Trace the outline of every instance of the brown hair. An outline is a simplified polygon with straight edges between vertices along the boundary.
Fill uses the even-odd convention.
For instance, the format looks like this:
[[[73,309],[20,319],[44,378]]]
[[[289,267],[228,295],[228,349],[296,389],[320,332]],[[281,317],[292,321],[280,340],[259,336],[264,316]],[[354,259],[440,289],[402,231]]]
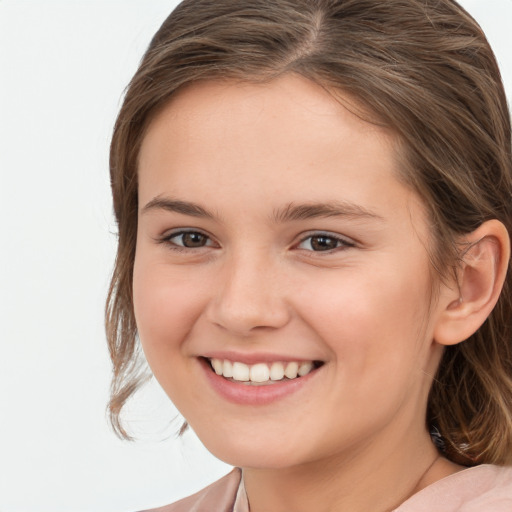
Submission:
[[[420,194],[428,208],[436,243],[431,255],[432,265],[442,276],[455,267],[460,250],[455,244],[456,236],[470,232],[488,219],[497,218],[512,232],[512,173],[510,117],[496,60],[479,25],[453,0],[184,0],[166,20],[153,39],[128,88],[113,133],[110,165],[114,208],[119,229],[118,252],[106,307],[106,327],[114,372],[109,410],[112,424],[119,435],[129,437],[119,421],[119,411],[144,378],[139,360],[139,346],[132,302],[132,279],[137,227],[137,157],[145,132],[156,112],[164,106],[178,89],[199,80],[228,79],[261,83],[293,71],[333,91],[340,90],[358,99],[377,120],[396,132],[403,159],[401,177]],[[512,276],[510,272],[497,305],[483,326],[466,341],[446,349],[429,397],[427,419],[440,432],[448,458],[464,464],[512,463]]]

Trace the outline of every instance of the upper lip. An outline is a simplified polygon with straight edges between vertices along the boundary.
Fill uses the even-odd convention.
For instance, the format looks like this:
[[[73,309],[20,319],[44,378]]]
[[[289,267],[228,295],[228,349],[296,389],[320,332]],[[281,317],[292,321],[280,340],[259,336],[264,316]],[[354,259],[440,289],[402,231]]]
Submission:
[[[209,359],[213,359],[228,360],[234,362],[240,362],[249,365],[260,363],[287,362],[298,362],[321,361],[321,359],[313,357],[313,358],[286,355],[271,353],[257,353],[253,352],[249,353],[245,353],[229,351],[212,351],[202,354],[202,357]]]

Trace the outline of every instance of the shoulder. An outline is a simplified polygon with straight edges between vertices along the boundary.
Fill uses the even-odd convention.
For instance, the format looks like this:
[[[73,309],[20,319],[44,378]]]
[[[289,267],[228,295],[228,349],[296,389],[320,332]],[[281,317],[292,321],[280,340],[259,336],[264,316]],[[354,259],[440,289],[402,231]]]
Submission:
[[[140,512],[211,512],[214,510],[217,512],[231,512],[234,504],[241,477],[241,471],[236,467],[234,470],[217,481],[198,492],[188,497],[169,505]]]
[[[468,474],[468,481],[466,485],[475,488],[479,485],[479,480],[483,480],[479,487],[481,491],[478,495],[474,493],[469,501],[461,507],[461,512],[480,512],[484,510],[487,512],[508,512],[512,511],[512,467],[509,466],[505,467],[487,465],[479,467],[481,471],[474,471],[473,475]]]
[[[490,465],[481,465],[461,471],[436,482],[413,496],[394,511],[397,512],[430,512],[434,510],[438,512],[512,512],[512,466],[505,467]]]

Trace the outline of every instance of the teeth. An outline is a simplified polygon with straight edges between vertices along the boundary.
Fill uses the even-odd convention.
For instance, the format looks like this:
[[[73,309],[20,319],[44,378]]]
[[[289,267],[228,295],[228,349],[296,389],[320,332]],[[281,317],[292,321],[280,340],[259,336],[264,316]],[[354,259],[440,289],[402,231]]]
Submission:
[[[250,381],[250,369],[248,365],[238,362],[234,362],[232,366],[233,379],[237,381]]]
[[[300,376],[304,376],[311,372],[313,368],[313,363],[311,362],[304,362],[306,363],[301,363],[298,370],[298,375]]]
[[[225,377],[233,377],[233,364],[230,362],[232,361],[224,360],[223,364],[223,368],[222,375]]]
[[[263,383],[269,381],[279,381],[286,377],[288,379],[293,379],[307,375],[313,370],[314,366],[313,362],[291,362],[285,363],[277,362],[273,362],[270,366],[266,363],[258,363],[253,365],[249,365],[239,362],[234,362],[227,360],[223,360],[212,358],[210,362],[213,369],[217,375],[221,375],[227,378],[231,378],[236,381],[245,382]]]
[[[250,380],[253,382],[264,382],[269,380],[270,371],[267,365],[263,363],[259,363],[250,367]]]
[[[285,375],[288,379],[293,379],[297,377],[298,373],[298,367],[299,367],[298,363],[294,362],[290,362],[286,365],[285,372],[284,371]]]
[[[270,371],[270,378],[273,382],[274,381],[282,380],[284,376],[284,368],[283,364],[278,362],[274,362],[271,366]]]
[[[223,362],[217,359],[212,359],[211,363],[213,368],[217,375],[222,375],[223,373]]]

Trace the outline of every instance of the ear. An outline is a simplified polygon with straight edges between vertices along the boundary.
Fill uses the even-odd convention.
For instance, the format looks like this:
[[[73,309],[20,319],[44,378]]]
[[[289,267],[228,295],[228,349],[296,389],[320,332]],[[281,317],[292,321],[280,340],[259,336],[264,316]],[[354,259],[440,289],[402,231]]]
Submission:
[[[462,342],[476,332],[488,317],[497,302],[505,280],[510,258],[510,239],[506,228],[499,220],[491,220],[485,222],[473,232],[464,236],[461,241],[462,253],[457,282],[455,286],[442,285],[439,305],[440,311],[434,330],[434,341],[442,345],[452,345]]]

